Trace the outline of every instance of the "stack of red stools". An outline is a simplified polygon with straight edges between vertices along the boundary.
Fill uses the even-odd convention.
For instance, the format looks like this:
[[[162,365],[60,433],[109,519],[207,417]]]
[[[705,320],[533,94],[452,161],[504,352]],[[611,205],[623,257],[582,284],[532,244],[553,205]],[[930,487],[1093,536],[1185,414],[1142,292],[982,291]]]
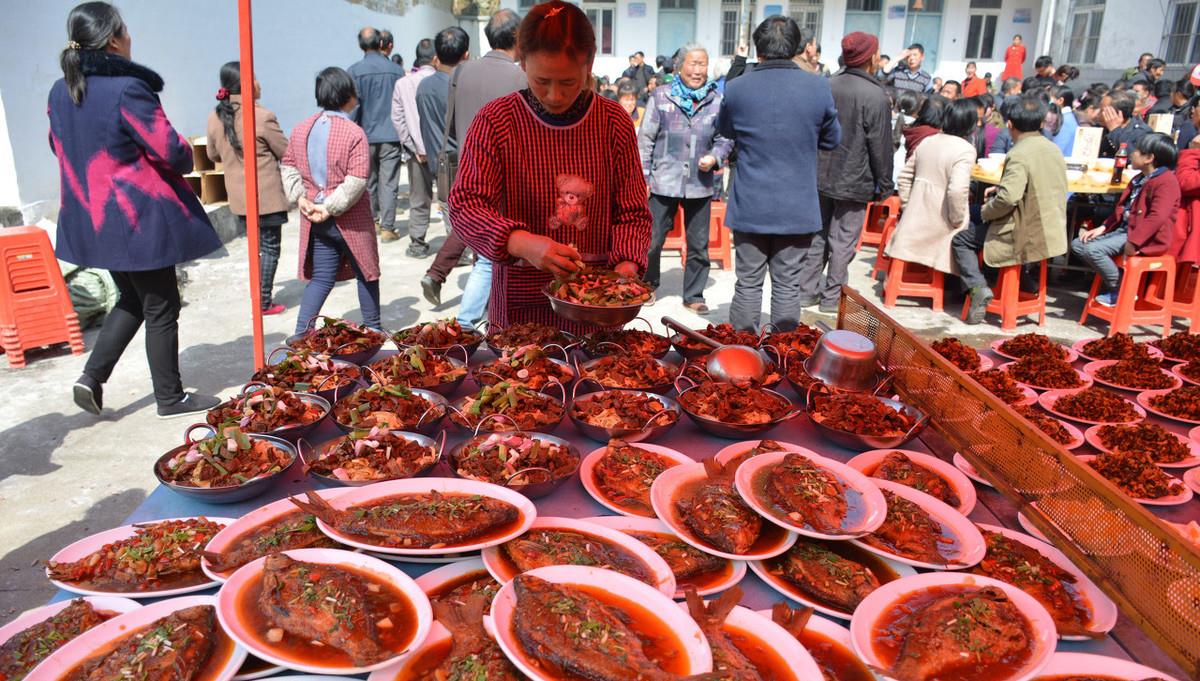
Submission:
[[[79,324],[47,234],[38,227],[15,227],[0,230],[0,341],[11,367],[24,367],[26,350],[59,343],[69,343],[74,354],[81,354],[85,349]]]

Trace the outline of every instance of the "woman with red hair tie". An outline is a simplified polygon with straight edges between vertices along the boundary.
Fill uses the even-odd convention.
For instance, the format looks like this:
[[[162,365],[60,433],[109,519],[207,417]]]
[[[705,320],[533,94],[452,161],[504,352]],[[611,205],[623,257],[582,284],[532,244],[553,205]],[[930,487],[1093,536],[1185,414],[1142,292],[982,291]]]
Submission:
[[[555,318],[541,289],[553,278],[566,278],[585,265],[612,268],[626,277],[640,276],[646,268],[651,222],[634,127],[627,112],[616,102],[595,95],[591,86],[596,43],[592,26],[580,8],[558,0],[535,5],[523,21],[518,33],[518,55],[530,87],[490,102],[475,117],[464,140],[459,169],[448,200],[451,219],[461,240],[495,264],[489,307],[489,323],[502,327],[521,322],[538,322],[581,333],[595,330],[586,325]]]

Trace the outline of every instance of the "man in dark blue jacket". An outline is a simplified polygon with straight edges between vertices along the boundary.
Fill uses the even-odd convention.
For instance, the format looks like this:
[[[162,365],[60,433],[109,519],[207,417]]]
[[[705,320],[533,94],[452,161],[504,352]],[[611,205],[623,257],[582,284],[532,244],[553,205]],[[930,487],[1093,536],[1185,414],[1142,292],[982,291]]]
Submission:
[[[391,101],[395,84],[404,74],[403,69],[382,54],[383,38],[378,30],[370,27],[360,30],[358,38],[360,47],[364,53],[363,59],[349,67],[348,71],[354,79],[359,103],[353,118],[363,129],[367,136],[370,150],[370,161],[367,188],[371,210],[379,227],[387,233],[394,232],[396,201],[402,157],[399,137],[391,121]]]
[[[793,19],[775,15],[764,20],[752,34],[760,62],[755,69],[728,83],[718,122],[718,133],[733,141],[739,158],[737,177],[730,194],[726,223],[731,227],[736,251],[736,284],[730,311],[730,321],[737,329],[759,330],[763,281],[769,270],[772,282],[771,323],[785,331],[796,327],[800,314],[800,260],[822,226],[817,190],[817,151],[835,149],[840,142],[841,130],[828,79],[804,71],[792,61],[800,46],[801,30]]]

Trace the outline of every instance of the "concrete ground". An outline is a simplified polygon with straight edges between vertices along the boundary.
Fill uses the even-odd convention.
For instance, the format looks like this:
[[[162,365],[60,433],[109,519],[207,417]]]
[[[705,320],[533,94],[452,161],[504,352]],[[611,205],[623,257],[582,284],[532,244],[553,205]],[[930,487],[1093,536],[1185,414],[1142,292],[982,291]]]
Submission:
[[[15,613],[44,602],[53,591],[38,563],[80,537],[115,526],[143,500],[156,483],[151,468],[154,458],[179,443],[188,421],[157,419],[140,334],[129,348],[104,392],[105,412],[98,418],[82,412],[72,403],[70,388],[87,358],[59,349],[30,353],[25,369],[0,369],[0,545],[0,623]],[[243,384],[253,371],[251,343],[246,239],[237,238],[209,257],[189,265],[180,328],[181,367],[185,385],[200,392],[228,394]],[[418,280],[431,261],[405,257],[406,241],[381,244],[383,319],[388,328],[398,329],[422,320],[454,316],[468,272],[457,268],[443,289],[443,305],[434,310],[421,296]],[[659,301],[643,313],[654,320],[668,314],[693,325],[726,321],[734,280],[732,271],[713,270],[706,296],[714,314],[704,319],[683,309],[681,298],[682,272],[677,254],[666,255]],[[954,315],[932,312],[925,300],[902,301],[891,313],[906,327],[931,338],[954,334],[980,347],[1000,334],[997,318],[988,319],[993,326],[968,327]],[[295,223],[287,227],[275,298],[289,309],[283,314],[265,319],[267,349],[278,346],[292,330],[304,284],[295,278],[297,235]],[[1089,330],[1076,324],[1087,280],[1076,277],[1051,292],[1046,333],[1064,342],[1099,335],[1098,327]],[[323,312],[358,319],[355,285],[349,281],[336,287]],[[852,265],[851,285],[877,300],[880,286],[867,280],[874,252],[866,248]],[[442,242],[444,231],[439,221],[430,228],[434,249]],[[946,311],[959,311],[961,296],[948,295]],[[98,332],[94,327],[84,334],[89,347]],[[805,311],[805,321],[823,317],[813,309]],[[1036,330],[1035,324],[1026,321],[1017,331]]]

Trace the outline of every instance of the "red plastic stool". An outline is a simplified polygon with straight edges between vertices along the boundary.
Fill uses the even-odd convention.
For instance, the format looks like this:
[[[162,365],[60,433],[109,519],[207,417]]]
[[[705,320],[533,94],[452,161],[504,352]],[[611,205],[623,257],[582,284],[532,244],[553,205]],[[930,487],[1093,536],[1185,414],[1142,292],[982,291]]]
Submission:
[[[1018,317],[1038,314],[1038,326],[1045,326],[1046,317],[1047,263],[1043,260],[1040,264],[1039,288],[1037,293],[1022,291],[1020,287],[1021,264],[1000,268],[996,285],[992,287],[994,299],[987,305],[986,312],[1001,315],[1001,328],[1006,331],[1015,329]],[[971,301],[969,292],[962,308],[961,318],[966,319]]]
[[[681,204],[677,209],[672,229],[668,233],[664,242],[663,250],[670,250],[683,251],[686,247],[685,225],[684,220],[684,212]]]
[[[0,272],[0,344],[6,353],[10,367],[24,367],[26,350],[64,342],[69,343],[74,355],[84,352],[82,333],[46,231],[36,227],[0,228],[0,262],[3,266]]]
[[[891,258],[884,288],[883,305],[888,308],[895,307],[898,296],[917,297],[927,297],[932,299],[932,310],[941,312],[943,308],[944,277],[942,272],[925,266]]]
[[[884,235],[887,222],[890,217],[900,213],[900,202],[899,197],[893,195],[880,202],[869,202],[867,208],[863,228],[860,233],[860,237],[856,245],[856,251],[861,250],[863,244],[882,248],[882,244],[887,244]]]
[[[890,243],[898,222],[899,213],[889,214],[883,233],[883,238],[878,248],[875,261],[872,268],[871,277],[872,281],[876,280],[879,274],[888,272],[891,260],[885,253],[886,249]]]
[[[733,265],[731,232],[725,227],[726,204],[722,201],[713,201],[710,208],[709,241],[708,249],[710,261],[718,263],[721,270],[730,269]],[[681,264],[686,263],[686,238],[681,249]],[[681,224],[682,217],[677,217],[677,224]]]
[[[1162,337],[1167,337],[1170,333],[1176,269],[1174,257],[1167,256],[1118,256],[1113,258],[1114,262],[1124,270],[1116,304],[1112,307],[1103,306],[1096,302],[1096,297],[1102,284],[1102,278],[1096,274],[1079,323],[1084,324],[1090,315],[1111,322],[1108,334],[1127,333],[1131,325],[1149,326],[1158,325],[1162,327]]]
[[[1188,333],[1194,333],[1200,332],[1200,294],[1200,271],[1195,264],[1185,264],[1181,265],[1177,263],[1175,288],[1171,305],[1172,316],[1189,319]]]

